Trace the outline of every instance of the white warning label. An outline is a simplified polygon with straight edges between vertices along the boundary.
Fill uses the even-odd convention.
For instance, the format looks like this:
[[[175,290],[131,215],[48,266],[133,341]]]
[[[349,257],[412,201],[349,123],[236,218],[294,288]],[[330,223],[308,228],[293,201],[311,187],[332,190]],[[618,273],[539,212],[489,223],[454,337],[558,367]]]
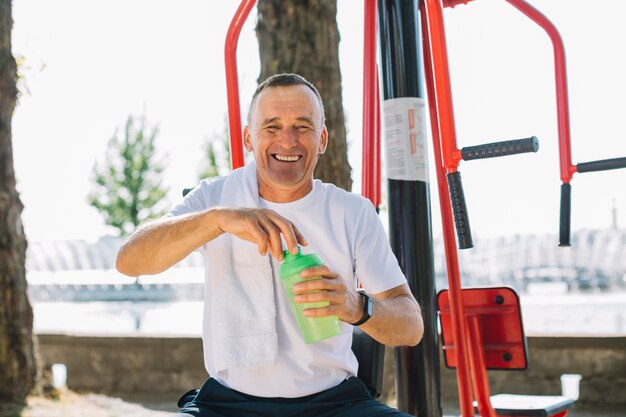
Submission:
[[[387,178],[399,180],[407,180],[428,182],[428,158],[426,140],[426,130],[425,99],[416,97],[405,97],[385,100],[383,105],[385,144],[386,155],[385,160]]]

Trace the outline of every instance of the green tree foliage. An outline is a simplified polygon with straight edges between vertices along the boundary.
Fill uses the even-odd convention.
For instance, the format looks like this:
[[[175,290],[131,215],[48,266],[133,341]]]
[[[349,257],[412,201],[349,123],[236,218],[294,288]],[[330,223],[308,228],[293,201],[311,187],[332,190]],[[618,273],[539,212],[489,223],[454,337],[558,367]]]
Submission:
[[[164,161],[156,159],[155,139],[158,133],[158,128],[146,129],[145,117],[137,118],[128,116],[122,138],[118,138],[118,128],[109,142],[105,160],[101,163],[96,161],[93,168],[93,188],[87,199],[90,204],[104,215],[106,224],[118,229],[121,236],[132,233],[139,224],[148,219],[158,217],[165,213],[162,202],[168,190],[161,185],[161,175],[165,167]]]
[[[199,180],[227,174],[230,170],[230,150],[229,137],[228,120],[226,115],[225,120],[225,124],[222,132],[218,134],[214,134],[205,140],[203,153],[204,157],[200,165]]]

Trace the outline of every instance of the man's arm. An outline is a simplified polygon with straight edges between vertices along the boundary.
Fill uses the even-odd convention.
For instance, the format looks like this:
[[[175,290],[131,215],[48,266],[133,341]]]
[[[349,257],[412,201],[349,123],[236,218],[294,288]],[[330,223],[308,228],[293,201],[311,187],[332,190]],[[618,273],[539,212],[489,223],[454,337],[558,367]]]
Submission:
[[[409,286],[405,283],[386,291],[370,295],[374,300],[374,309],[372,317],[359,328],[381,343],[390,346],[413,346],[418,344],[422,337],[424,329],[423,321],[419,305],[411,293]],[[349,323],[356,323],[363,316],[363,297],[356,292],[351,284],[326,266],[304,269],[301,274],[303,278],[309,278],[322,277],[318,279],[310,279],[294,285],[295,301],[299,303],[326,301],[330,303],[328,307],[305,309],[304,314],[309,317],[336,315],[343,321]]]
[[[389,346],[415,346],[421,341],[424,330],[424,326],[420,307],[411,292],[407,283],[378,294],[370,295],[374,300],[374,311],[372,317],[365,323],[359,327],[379,342]],[[360,296],[361,302],[358,317],[354,322],[360,319],[363,311],[362,306],[363,300]]]
[[[260,254],[264,256],[269,252],[275,258],[282,259],[282,247],[280,235],[282,234],[288,249],[293,253],[297,253],[297,244],[307,245],[306,241],[295,226],[289,221],[270,210],[251,208],[211,208],[200,212],[173,217],[166,217],[140,227],[121,248],[118,254],[116,265],[118,271],[126,275],[133,276],[156,274],[164,271],[186,257],[195,249],[225,233],[229,233],[258,245]]]
[[[125,275],[134,276],[156,274],[164,271],[189,255],[192,251],[222,234],[217,226],[217,210],[210,209],[201,212],[172,217],[165,217],[142,226],[133,233],[125,244],[121,247],[117,257],[116,266],[117,270]]]

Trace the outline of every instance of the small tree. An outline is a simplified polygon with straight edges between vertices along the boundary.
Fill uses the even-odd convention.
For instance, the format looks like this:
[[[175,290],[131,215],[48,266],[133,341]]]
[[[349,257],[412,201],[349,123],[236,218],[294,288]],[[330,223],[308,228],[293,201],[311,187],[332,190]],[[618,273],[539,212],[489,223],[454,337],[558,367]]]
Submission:
[[[161,185],[161,175],[165,167],[164,161],[156,161],[155,139],[158,133],[158,128],[153,128],[148,132],[145,125],[145,116],[137,119],[130,115],[126,122],[123,139],[119,140],[117,128],[108,145],[106,157],[102,164],[96,161],[93,168],[93,189],[88,197],[88,202],[104,215],[106,224],[118,229],[121,236],[131,233],[140,224],[147,219],[157,217],[165,213],[161,204],[168,190]]]
[[[200,166],[199,180],[227,174],[230,170],[230,154],[229,133],[227,116],[225,116],[225,123],[222,132],[218,134],[214,134],[206,139],[204,145],[204,159],[201,161]]]

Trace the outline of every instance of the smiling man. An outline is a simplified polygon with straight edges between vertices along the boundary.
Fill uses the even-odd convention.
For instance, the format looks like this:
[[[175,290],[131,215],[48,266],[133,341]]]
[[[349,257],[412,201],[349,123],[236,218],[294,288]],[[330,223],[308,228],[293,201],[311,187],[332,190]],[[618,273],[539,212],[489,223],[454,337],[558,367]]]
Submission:
[[[423,325],[419,306],[413,296],[390,248],[384,230],[372,205],[367,199],[313,179],[313,171],[329,140],[324,121],[323,103],[317,89],[300,75],[280,74],[269,78],[258,87],[253,97],[244,134],[244,144],[255,160],[227,176],[204,180],[162,219],[140,227],[119,251],[117,265],[118,271],[131,276],[159,273],[170,267],[195,250],[202,251],[206,260],[203,341],[205,365],[210,377],[201,388],[181,398],[179,416],[214,416],[407,416],[374,400],[357,376],[358,364],[351,348],[353,326],[357,326],[385,345],[416,345],[422,337]],[[341,320],[342,334],[313,344],[306,344],[300,334],[278,275],[284,249],[296,254],[301,246],[303,252],[318,254],[325,265],[306,269],[301,274],[305,281],[293,286],[296,303],[327,302],[329,306],[305,309],[305,315],[312,317],[335,315]],[[357,292],[357,279],[365,291]]]
[[[328,134],[324,124],[324,112],[317,92],[305,84],[269,87],[262,85],[254,96],[249,113],[249,125],[244,128],[244,142],[248,151],[254,153],[257,169],[259,195],[267,200],[280,203],[294,201],[306,196],[312,189],[313,172],[319,156],[324,153],[327,144]]]

